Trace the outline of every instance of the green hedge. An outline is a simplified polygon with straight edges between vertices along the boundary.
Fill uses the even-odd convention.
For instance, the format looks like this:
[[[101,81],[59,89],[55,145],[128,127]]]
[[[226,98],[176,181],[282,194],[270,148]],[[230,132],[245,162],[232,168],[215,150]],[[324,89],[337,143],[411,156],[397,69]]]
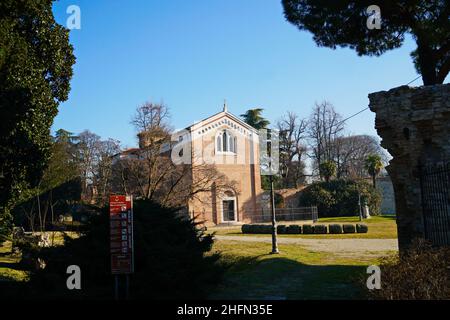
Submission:
[[[355,225],[351,224],[345,224],[344,223],[343,228],[344,233],[355,233],[356,230]]]
[[[341,224],[330,224],[329,227],[329,233],[332,234],[341,234],[343,233],[343,229]]]
[[[331,225],[320,224],[312,225],[308,224],[303,225],[277,225],[277,234],[331,234],[354,233],[368,233],[368,226],[364,224],[329,224]],[[272,234],[272,224],[244,224],[241,228],[243,234]]]
[[[313,226],[314,234],[327,234],[328,229],[327,226],[328,225],[315,225]]]
[[[287,229],[286,225],[278,225],[277,228],[277,233],[280,234],[286,234]]]
[[[368,226],[364,224],[356,224],[356,229],[357,233],[367,233],[368,231]]]
[[[303,234],[313,234],[314,230],[312,225],[310,225],[306,224],[308,225],[303,225]]]
[[[289,225],[287,228],[286,232],[289,234],[301,234],[302,229],[300,225]]]
[[[319,217],[355,216],[359,213],[358,198],[358,189],[361,195],[361,201],[368,204],[371,216],[380,214],[380,207],[382,198],[380,192],[367,182],[359,182],[343,180],[334,180],[329,182],[316,182],[311,184],[301,191],[299,198],[299,206],[304,207],[317,206]]]

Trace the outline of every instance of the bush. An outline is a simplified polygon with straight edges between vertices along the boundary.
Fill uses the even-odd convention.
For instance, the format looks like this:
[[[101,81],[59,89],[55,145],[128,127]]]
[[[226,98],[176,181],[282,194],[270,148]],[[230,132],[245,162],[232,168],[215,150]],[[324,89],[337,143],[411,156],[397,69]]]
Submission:
[[[275,207],[278,208],[284,208],[285,206],[285,201],[284,197],[280,194],[278,193],[274,193]]]
[[[361,193],[361,197],[362,201],[368,204],[371,216],[380,214],[381,196],[380,192],[367,182],[359,182],[343,180],[334,180],[329,182],[315,182],[308,186],[300,192],[299,203],[300,206],[317,206],[319,217],[342,216],[354,216],[359,213],[358,200],[358,187]]]
[[[243,224],[241,228],[242,233],[247,234],[271,234],[272,232],[272,225],[254,224]]]
[[[258,233],[267,234],[272,234],[272,225],[267,225],[267,224],[265,225],[261,225],[259,229],[260,232]]]
[[[277,233],[280,234],[286,234],[287,229],[286,225],[278,225],[277,228]]]
[[[289,225],[286,232],[289,234],[300,234],[301,232],[301,226],[299,225]]]
[[[367,233],[368,231],[368,226],[364,224],[356,224],[356,232],[359,233]]]
[[[314,234],[327,234],[327,225],[322,225],[318,224],[313,226]]]
[[[355,233],[356,229],[355,230],[355,225],[351,224],[344,224],[343,227],[343,232],[346,233]]]
[[[248,224],[245,224],[241,226],[241,231],[243,234],[247,234],[251,233],[252,229],[252,225]]]
[[[332,234],[341,234],[343,233],[343,229],[341,224],[330,224],[329,227],[329,233]]]
[[[134,210],[135,272],[131,278],[130,285],[131,298],[160,299],[187,299],[204,298],[220,280],[224,270],[218,262],[219,254],[207,254],[213,243],[213,236],[205,234],[192,220],[178,215],[174,210],[162,207],[150,201],[135,201]],[[97,298],[112,299],[113,286],[110,269],[109,238],[109,225],[108,210],[105,209],[98,217],[92,218],[88,225],[88,229],[85,235],[77,239],[67,239],[64,246],[41,249],[41,256],[47,263],[47,267],[42,271],[32,275],[30,284],[36,295],[47,295],[52,294],[59,298],[81,298],[88,299]],[[82,271],[83,290],[66,290],[66,268],[70,265],[79,265]]]
[[[313,227],[314,226],[310,225],[306,224],[308,225],[304,225],[302,226],[303,232],[303,234],[313,234],[314,232]]]
[[[401,300],[450,299],[450,248],[434,248],[428,243],[423,240],[415,240],[409,249],[399,259],[397,255],[388,257],[383,259],[380,267],[382,282],[380,290],[372,290],[369,292],[370,296],[376,299]]]

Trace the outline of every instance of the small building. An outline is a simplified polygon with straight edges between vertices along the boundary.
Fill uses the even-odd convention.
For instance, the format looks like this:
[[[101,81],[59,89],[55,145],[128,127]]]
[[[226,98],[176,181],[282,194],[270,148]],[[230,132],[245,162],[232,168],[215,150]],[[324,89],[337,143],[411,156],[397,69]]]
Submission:
[[[262,192],[261,187],[261,179],[259,161],[259,140],[258,131],[227,110],[226,105],[222,111],[199,122],[195,123],[176,133],[180,142],[185,141],[189,144],[191,152],[188,156],[191,164],[195,166],[205,162],[213,164],[217,171],[225,176],[234,185],[228,189],[218,192],[213,182],[209,190],[204,192],[189,202],[188,209],[191,215],[198,216],[208,224],[217,225],[227,223],[247,223],[252,222],[254,216],[260,214],[260,205]],[[193,172],[191,176],[191,183],[195,183],[196,179],[202,179]]]

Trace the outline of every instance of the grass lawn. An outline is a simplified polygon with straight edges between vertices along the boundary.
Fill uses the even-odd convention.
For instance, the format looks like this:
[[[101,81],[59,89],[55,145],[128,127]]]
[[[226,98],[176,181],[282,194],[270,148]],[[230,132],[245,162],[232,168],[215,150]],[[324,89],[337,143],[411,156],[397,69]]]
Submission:
[[[279,245],[280,254],[276,255],[268,254],[272,246],[266,243],[227,241],[216,241],[213,250],[221,253],[223,262],[231,266],[227,271],[221,285],[215,290],[209,299],[366,299],[366,292],[364,287],[367,266],[378,263],[380,258],[364,258],[335,256],[329,253],[313,252],[296,245]],[[394,254],[389,252],[385,254]]]
[[[297,235],[279,235],[279,237],[295,237],[300,238],[323,239],[347,239],[351,238],[380,239],[397,239],[397,230],[395,216],[373,216],[369,219],[363,220],[363,223],[368,225],[368,233],[342,234],[309,235],[305,235],[301,234]],[[267,235],[260,235],[254,234],[250,235],[246,234],[242,234],[240,225],[239,227],[212,227],[208,228],[208,232],[214,232],[218,235],[236,235],[257,237],[260,236],[269,236]],[[317,224],[348,223],[358,223],[360,222],[358,217],[340,217],[336,218],[320,218]],[[280,222],[277,224],[283,224],[287,225],[292,224],[305,224],[305,222],[299,221],[290,221],[288,222]]]
[[[2,244],[0,242],[0,281],[27,281],[29,278],[29,272],[20,269],[19,262],[21,257],[12,253],[12,245],[11,241],[7,241]],[[53,240],[54,245],[62,245],[64,242],[64,232],[51,232],[50,242]],[[78,233],[74,232],[65,232],[66,235],[72,238],[78,237]]]
[[[14,256],[11,252],[11,241],[7,241],[2,244],[0,242],[0,281],[24,281],[28,280],[28,272],[19,269],[17,265],[20,259],[20,256]]]

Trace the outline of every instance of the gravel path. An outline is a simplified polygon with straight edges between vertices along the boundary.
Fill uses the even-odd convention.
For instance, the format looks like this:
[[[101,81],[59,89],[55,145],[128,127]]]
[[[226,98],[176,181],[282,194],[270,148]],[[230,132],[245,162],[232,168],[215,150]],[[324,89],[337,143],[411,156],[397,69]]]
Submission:
[[[297,244],[311,251],[317,251],[337,253],[348,254],[355,254],[373,252],[377,252],[394,251],[398,250],[398,243],[397,239],[315,239],[293,238],[278,238],[278,243],[283,244]],[[230,240],[233,241],[258,242],[271,243],[271,237],[234,236],[222,235],[216,235],[215,238],[220,241]]]

